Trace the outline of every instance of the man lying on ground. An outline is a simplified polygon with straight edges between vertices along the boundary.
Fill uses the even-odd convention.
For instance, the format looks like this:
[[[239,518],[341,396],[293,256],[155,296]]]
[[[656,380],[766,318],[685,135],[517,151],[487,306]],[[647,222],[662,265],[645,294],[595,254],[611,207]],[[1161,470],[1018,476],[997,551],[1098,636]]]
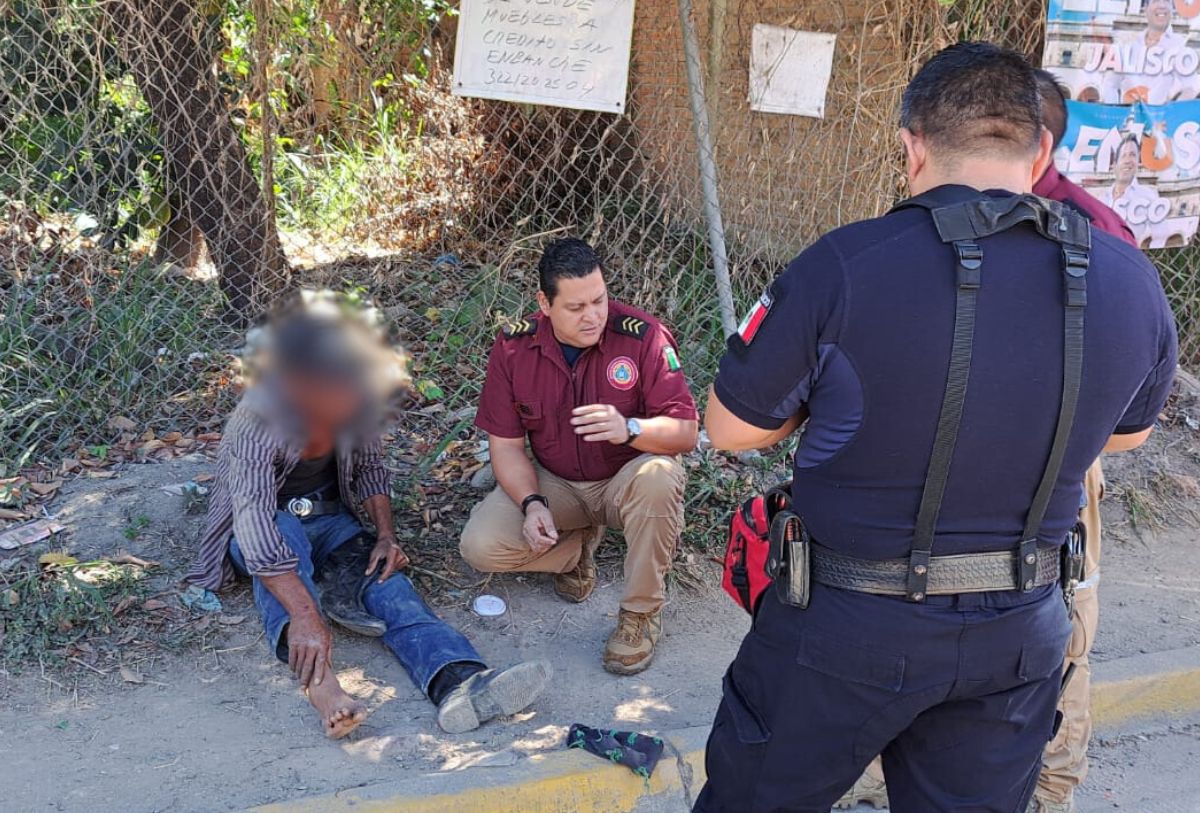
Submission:
[[[434,614],[401,571],[409,562],[394,533],[388,474],[383,464],[380,437],[388,401],[407,384],[403,357],[387,348],[361,314],[349,313],[331,298],[310,295],[259,334],[258,347],[248,355],[253,383],[227,422],[221,443],[205,531],[187,581],[213,591],[229,585],[237,574],[250,577],[271,651],[292,670],[320,717],[328,737],[343,738],[366,718],[366,707],[343,690],[332,664],[332,634],[326,617],[360,634],[380,636],[413,680],[438,708],[438,724],[450,734],[471,730],[495,716],[513,714],[530,705],[547,685],[552,670],[546,662],[522,663],[502,671],[489,669],[465,637]],[[363,513],[375,528],[373,536],[365,530]]]

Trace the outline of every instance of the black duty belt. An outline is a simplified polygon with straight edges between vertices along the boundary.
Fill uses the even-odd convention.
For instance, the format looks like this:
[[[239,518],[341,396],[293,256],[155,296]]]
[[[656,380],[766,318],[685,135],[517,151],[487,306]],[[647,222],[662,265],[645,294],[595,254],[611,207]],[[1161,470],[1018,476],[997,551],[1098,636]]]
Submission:
[[[303,518],[340,513],[345,510],[341,500],[315,500],[308,497],[280,497],[278,501],[278,508],[299,518]]]
[[[932,556],[929,560],[925,595],[939,595],[1024,589],[1025,585],[1019,579],[1017,552],[1010,550],[975,554]],[[904,596],[908,594],[908,577],[910,563],[908,559],[870,560],[840,554],[813,542],[811,546],[811,577],[814,581],[831,587],[872,594]],[[1058,582],[1061,571],[1061,555],[1059,549],[1041,548],[1036,552],[1034,587],[1040,587]]]

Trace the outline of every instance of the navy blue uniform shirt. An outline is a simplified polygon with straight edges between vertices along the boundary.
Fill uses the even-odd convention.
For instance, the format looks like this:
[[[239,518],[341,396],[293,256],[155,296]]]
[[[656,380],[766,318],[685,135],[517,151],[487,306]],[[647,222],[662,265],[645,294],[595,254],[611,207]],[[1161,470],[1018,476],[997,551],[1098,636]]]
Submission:
[[[778,428],[806,404],[811,415],[794,460],[794,504],[816,540],[836,550],[868,559],[907,557],[946,384],[955,312],[955,256],[952,246],[942,243],[927,210],[908,209],[832,231],[794,260],[769,288],[770,309],[756,306],[739,336],[732,337],[714,386],[722,403],[742,420],[764,429]],[[1046,463],[1059,411],[1063,370],[1063,295],[1061,246],[1038,236],[1031,225],[1025,225],[979,240],[984,255],[973,361],[962,421],[934,543],[935,555],[1014,549]],[[1169,394],[1178,355],[1174,322],[1155,269],[1141,252],[1094,228],[1085,323],[1085,357],[1078,411],[1063,467],[1042,530],[1041,545],[1059,545],[1077,518],[1083,475],[1113,433],[1134,433],[1153,426]],[[942,187],[948,204],[982,194],[966,187]]]

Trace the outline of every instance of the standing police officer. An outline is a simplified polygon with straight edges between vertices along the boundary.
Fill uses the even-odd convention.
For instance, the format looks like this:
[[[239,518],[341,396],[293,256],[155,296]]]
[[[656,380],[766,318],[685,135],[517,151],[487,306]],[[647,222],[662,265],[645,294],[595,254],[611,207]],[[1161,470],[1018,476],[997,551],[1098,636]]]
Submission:
[[[1139,251],[1090,228],[1081,214],[1028,195],[1051,160],[1051,136],[1043,131],[1035,75],[1020,54],[983,43],[963,43],[942,51],[920,70],[904,94],[901,122],[912,199],[887,216],[833,231],[797,258],[764,295],[731,342],[711,395],[705,424],[715,446],[732,450],[764,447],[785,439],[810,415],[795,458],[793,497],[805,531],[790,538],[776,587],[765,593],[753,626],[728,674],[707,752],[708,782],[694,809],[706,813],[826,812],[875,754],[882,752],[893,812],[1025,810],[1033,791],[1042,750],[1051,734],[1069,625],[1059,573],[1078,574],[1059,554],[1076,521],[1084,473],[1100,452],[1133,449],[1147,438],[1169,392],[1176,361],[1176,331],[1156,273]]]
[[[1087,751],[1092,729],[1090,710],[1090,651],[1095,639],[1099,618],[1098,586],[1102,531],[1099,504],[1104,492],[1104,477],[1101,462],[1098,458],[1086,473],[1083,489],[1083,505],[1079,518],[1085,532],[1085,563],[1082,581],[1077,585],[1071,635],[1067,649],[1065,667],[1073,672],[1063,691],[1058,704],[1062,719],[1056,735],[1046,747],[1031,813],[1075,813],[1074,791],[1084,780],[1088,771]],[[1034,186],[1033,194],[1066,204],[1078,210],[1090,221],[1093,228],[1110,234],[1136,248],[1137,242],[1129,228],[1117,213],[1059,172],[1052,162]],[[1065,94],[1054,75],[1044,70],[1036,70],[1044,126],[1052,136],[1052,150],[1057,151],[1065,135],[1068,117]],[[876,759],[850,791],[835,804],[835,809],[851,809],[862,801],[877,807],[887,805],[887,793],[881,764]]]

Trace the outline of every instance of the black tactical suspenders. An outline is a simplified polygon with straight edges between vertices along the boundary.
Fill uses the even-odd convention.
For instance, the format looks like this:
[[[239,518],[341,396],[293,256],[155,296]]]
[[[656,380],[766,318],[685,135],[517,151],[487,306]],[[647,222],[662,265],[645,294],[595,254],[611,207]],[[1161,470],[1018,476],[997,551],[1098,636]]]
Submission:
[[[969,378],[974,339],[977,302],[982,283],[983,252],[977,240],[1024,223],[1031,223],[1043,237],[1060,244],[1063,252],[1064,304],[1064,349],[1062,394],[1056,429],[1043,473],[1027,515],[1016,559],[1016,585],[1025,592],[1035,588],[1038,565],[1037,539],[1064,460],[1078,402],[1083,362],[1086,285],[1091,239],[1089,224],[1083,216],[1067,207],[1027,194],[1004,199],[984,198],[944,206],[935,194],[907,200],[894,209],[919,208],[929,210],[942,241],[952,245],[957,255],[956,273],[957,287],[954,333],[946,387],[917,519],[908,565],[906,598],[919,603],[928,595],[929,570],[936,527],[959,430]]]

